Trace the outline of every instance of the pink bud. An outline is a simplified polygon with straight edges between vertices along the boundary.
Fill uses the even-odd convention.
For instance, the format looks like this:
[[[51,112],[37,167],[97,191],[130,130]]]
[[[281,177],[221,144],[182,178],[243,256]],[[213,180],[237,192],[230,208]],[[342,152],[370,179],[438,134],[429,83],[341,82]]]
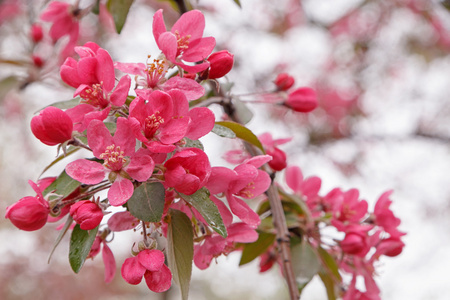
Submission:
[[[280,73],[277,77],[274,82],[277,87],[277,90],[280,91],[285,91],[292,87],[294,85],[295,81],[295,80],[293,77],[286,73]]]
[[[71,206],[70,210],[70,214],[76,222],[78,224],[80,224],[80,228],[84,230],[89,230],[93,229],[99,225],[103,217],[103,212],[101,208],[95,203],[91,201],[87,200],[83,200],[76,203]]]
[[[232,69],[234,61],[234,55],[229,52],[226,50],[222,50],[211,54],[207,60],[210,64],[208,79],[213,79],[220,78],[224,76]]]
[[[33,63],[36,67],[40,68],[44,65],[44,61],[43,60],[40,56],[34,55],[32,57]]]
[[[30,36],[34,43],[39,43],[43,38],[43,30],[41,25],[36,23],[34,23],[31,27]]]
[[[342,251],[346,253],[361,256],[365,256],[363,255],[367,254],[368,247],[366,243],[365,237],[356,233],[350,232],[351,233],[347,233],[343,241],[341,241],[340,245],[342,249]]]
[[[42,142],[47,145],[51,146],[59,144],[72,139],[73,123],[70,117],[63,111],[55,107],[50,106],[41,111],[39,115],[35,116],[31,121],[31,129],[34,135]]]
[[[274,149],[268,150],[265,152],[269,155],[272,156],[272,160],[268,162],[268,164],[272,169],[276,171],[280,171],[286,168],[287,164],[286,160],[287,158],[285,152],[280,149],[276,147],[272,148]]]
[[[303,112],[305,113],[310,112],[316,108],[318,104],[317,101],[316,93],[313,89],[306,87],[302,87],[304,88],[299,88],[295,90],[288,95],[288,99],[283,104],[288,107],[297,112]]]
[[[5,218],[9,219],[16,227],[22,230],[28,231],[32,231],[37,230],[41,228],[46,224],[49,212],[49,207],[47,203],[41,198],[28,196],[21,199],[16,203],[6,208]]]

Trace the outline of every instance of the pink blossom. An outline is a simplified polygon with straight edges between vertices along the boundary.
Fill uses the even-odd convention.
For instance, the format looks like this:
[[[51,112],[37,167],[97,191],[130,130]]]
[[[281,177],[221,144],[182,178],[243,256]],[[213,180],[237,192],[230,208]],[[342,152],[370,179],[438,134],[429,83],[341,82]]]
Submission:
[[[76,15],[79,11],[78,7],[74,7],[68,3],[57,1],[55,1],[50,3],[46,10],[41,14],[41,20],[53,23],[50,29],[49,33],[54,43],[64,36],[69,36],[69,41],[63,51],[63,56],[68,56],[77,42],[79,37],[79,26],[78,19]]]
[[[87,200],[77,202],[70,207],[70,214],[76,223],[80,224],[80,228],[84,230],[90,230],[95,228],[99,225],[103,218],[103,212],[101,208],[95,203],[91,201]]]
[[[372,226],[351,225],[347,228],[346,235],[344,239],[339,243],[342,251],[348,254],[355,255],[361,257],[365,257],[371,248],[371,245],[368,236],[367,232],[373,228]]]
[[[255,242],[258,238],[258,234],[255,229],[244,223],[234,223],[227,227],[228,236],[225,238],[214,232],[210,235],[206,236],[201,244],[196,244],[194,247],[194,262],[197,267],[202,270],[208,268],[213,258],[217,257],[223,254],[227,254],[235,249],[234,243],[250,243]]]
[[[287,168],[285,173],[287,185],[293,190],[295,194],[306,197],[306,202],[308,206],[312,211],[314,216],[316,210],[318,210],[318,207],[320,198],[318,194],[321,187],[321,179],[316,176],[311,177],[304,179],[301,169],[297,166],[291,166]]]
[[[190,195],[194,193],[206,184],[211,172],[211,167],[207,155],[201,150],[197,148],[184,148],[178,152],[164,164],[166,170],[164,174],[165,176],[165,184],[169,187],[173,187],[179,192],[188,195]]]
[[[37,138],[43,143],[50,146],[57,145],[65,142],[72,139],[73,124],[72,120],[67,113],[58,108],[50,106],[41,111],[39,115],[35,116],[31,121],[31,129],[36,138]]]
[[[197,62],[202,61],[209,55],[215,46],[215,39],[212,37],[202,37],[205,25],[204,15],[199,10],[192,10],[183,14],[177,22],[173,26],[171,31],[167,31],[163,18],[162,10],[158,10],[153,17],[153,35],[158,46],[169,61],[178,66],[191,73],[196,73],[205,70],[209,65],[208,61],[198,64],[192,64]],[[185,63],[191,63],[189,65]]]
[[[359,223],[362,218],[367,215],[368,207],[368,203],[364,200],[359,200],[359,191],[356,189],[352,189],[346,192],[343,192],[339,189],[334,189],[328,194],[324,198],[324,204],[329,203],[333,212],[333,216],[332,223],[338,230],[342,231],[346,231],[345,227],[354,223]]]
[[[160,250],[154,249],[152,250],[142,250],[137,256],[126,259],[121,268],[121,273],[124,280],[130,284],[136,285],[142,281],[143,276],[149,289],[155,292],[163,292],[169,289],[171,285],[172,274],[168,267],[164,263],[164,255]]]
[[[79,96],[82,98],[81,107],[78,106],[67,111],[73,119],[76,119],[79,125],[76,130],[81,131],[86,129],[92,119],[104,120],[108,115],[111,105],[119,107],[125,103],[131,83],[131,79],[128,75],[121,78],[115,88],[115,78],[113,61],[108,52],[92,42],[88,42],[82,47],[76,47],[75,50],[80,56],[79,62],[69,56],[61,67],[60,74],[63,81],[77,90],[74,93],[74,97]]]
[[[115,68],[129,74],[136,75],[142,77],[136,79],[137,84],[143,87],[143,89],[135,89],[137,95],[147,99],[153,90],[160,90],[168,92],[173,89],[177,89],[182,91],[188,100],[194,100],[204,96],[205,90],[202,85],[201,85],[191,78],[176,76],[170,77],[168,80],[165,76],[169,67],[169,62],[165,58],[161,59],[154,59],[152,63],[148,63],[145,65],[141,63],[119,63],[117,62],[114,64]]]
[[[375,221],[376,224],[381,227],[392,236],[397,237],[404,235],[404,233],[398,231],[397,227],[400,225],[401,221],[399,218],[397,218],[389,208],[392,202],[389,198],[393,191],[387,191],[381,195],[375,205],[374,211]]]
[[[304,88],[299,88],[293,91],[288,94],[288,98],[283,104],[288,107],[297,112],[301,112],[305,113],[310,112],[316,108],[318,104],[317,103],[317,98],[316,93],[313,89],[306,87],[302,87]]]
[[[29,183],[30,185],[37,194],[35,197],[28,196],[21,199],[13,205],[7,207],[6,210],[5,218],[9,219],[16,227],[22,230],[28,231],[32,231],[37,230],[41,228],[46,224],[48,216],[50,209],[48,203],[44,199],[41,190],[35,183],[30,180]]]
[[[260,224],[260,218],[240,197],[248,199],[254,198],[267,190],[271,182],[269,175],[265,172],[257,168],[272,159],[268,154],[251,158],[242,164],[238,166],[233,170],[223,167],[213,167],[210,178],[206,186],[212,194],[225,193],[228,202],[230,206],[231,211],[244,222],[255,228]]]
[[[67,174],[76,180],[86,184],[99,184],[107,174],[109,179],[113,183],[108,192],[108,199],[113,206],[118,206],[122,205],[132,196],[134,189],[133,184],[129,177],[140,182],[146,181],[152,174],[154,167],[154,163],[149,150],[142,148],[135,152],[135,146],[136,142],[127,119],[120,117],[117,121],[117,129],[113,138],[102,121],[92,120],[87,130],[88,143],[93,151],[94,156],[104,161],[103,164],[93,161],[82,159],[77,160],[67,165],[66,170]]]
[[[220,78],[224,76],[229,73],[233,66],[234,62],[234,55],[230,53],[230,52],[226,50],[222,50],[214,53],[209,56],[207,60],[210,64],[208,75],[208,79],[215,79]]]
[[[189,111],[189,104],[184,94],[178,90],[172,90],[167,93],[159,91],[154,91],[147,100],[138,96],[130,105],[130,115],[129,120],[136,138],[145,144],[152,152],[159,153],[168,153],[176,149],[174,144],[179,142],[185,136],[191,139],[197,139],[211,131],[214,125],[214,115],[208,108],[195,108]]]

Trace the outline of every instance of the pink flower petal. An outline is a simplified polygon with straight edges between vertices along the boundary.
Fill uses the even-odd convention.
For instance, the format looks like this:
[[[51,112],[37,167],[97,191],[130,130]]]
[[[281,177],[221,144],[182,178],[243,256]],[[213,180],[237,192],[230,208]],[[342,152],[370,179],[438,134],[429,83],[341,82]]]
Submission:
[[[146,283],[150,290],[151,290],[158,293],[166,291],[170,288],[172,279],[172,274],[169,268],[168,268],[164,263],[159,271],[152,272],[150,271],[145,272],[144,276]]]
[[[105,177],[105,170],[102,164],[94,161],[90,161],[85,159],[79,159],[75,161],[68,164],[65,169],[66,173],[71,177],[76,180],[82,183],[89,184],[96,184],[102,181]]]
[[[111,95],[110,94],[110,99],[111,103],[115,106],[121,106],[125,104],[131,84],[131,80],[129,76],[127,75],[121,78],[118,84]]]
[[[139,223],[140,221],[135,217],[131,215],[129,211],[122,211],[124,212],[119,212],[115,213],[109,218],[107,223],[109,228],[113,231],[116,232],[128,230],[135,228]]]
[[[164,263],[165,259],[164,255],[160,250],[155,249],[151,250],[143,250],[137,255],[139,263],[143,266],[149,271],[159,271],[162,267]]]
[[[169,32],[165,32],[160,35],[157,43],[160,49],[164,54],[168,60],[173,62],[176,60],[177,50],[177,39],[176,37],[173,33]]]
[[[244,222],[246,223],[253,228],[256,228],[261,222],[261,221],[258,215],[242,200],[228,193],[227,198],[231,211]]]
[[[113,279],[115,275],[116,269],[116,264],[114,256],[111,250],[106,243],[103,243],[102,256],[105,267],[105,275],[104,279],[106,283],[110,283]]]
[[[227,228],[228,238],[227,236],[227,241],[229,241],[241,243],[250,243],[255,242],[258,238],[258,234],[255,229],[249,226],[248,224],[244,223],[234,223]]]
[[[133,75],[139,75],[144,77],[145,76],[145,72],[144,71],[146,68],[145,64],[141,63],[127,63],[115,62],[114,65],[115,68],[125,73]]]
[[[215,117],[213,112],[209,108],[203,107],[198,107],[191,109],[189,113],[189,118],[190,116],[192,122],[191,122],[187,132],[185,136],[193,140],[196,140],[210,132],[213,128],[215,123]]]
[[[205,26],[205,20],[203,15],[201,11],[197,10],[192,10],[183,14],[177,21],[173,26],[171,30],[172,33],[178,32],[181,37],[187,36],[189,35],[191,40],[195,40],[202,37]]]
[[[108,192],[108,199],[111,205],[114,206],[120,206],[126,203],[127,201],[132,195],[134,191],[134,187],[131,181],[121,177],[119,175],[112,185]]]
[[[108,93],[114,88],[115,82],[115,77],[114,70],[113,61],[110,55],[105,49],[99,48],[97,51],[97,63],[96,67],[95,74],[98,80],[98,83],[103,82],[103,86],[104,90]]]
[[[215,39],[214,37],[206,37],[191,42],[188,49],[183,53],[182,58],[185,61],[190,62],[194,62],[201,61],[208,57],[210,55],[214,48],[216,44]]]
[[[138,181],[143,182],[147,180],[152,174],[154,169],[155,164],[151,156],[151,152],[148,149],[140,148],[135,154],[131,156],[130,160],[130,164],[124,170],[134,179]]]
[[[301,187],[303,180],[303,175],[300,168],[297,166],[291,166],[286,169],[286,182],[289,187],[296,193],[300,193],[301,191]]]
[[[182,91],[188,100],[194,100],[199,98],[203,96],[205,92],[204,87],[192,79],[177,76],[173,76],[167,81],[161,85],[162,90],[167,91],[174,89],[178,89]]]
[[[146,271],[145,267],[140,264],[138,260],[138,257],[130,257],[132,258],[127,258],[124,262],[121,268],[121,274],[124,280],[130,284],[135,285],[139,284],[142,280],[142,278],[144,275]]]
[[[94,156],[98,158],[104,153],[107,147],[113,144],[113,139],[109,131],[103,122],[98,120],[92,120],[89,125],[87,131],[87,135],[88,143],[90,147],[93,151]]]
[[[124,151],[124,156],[130,156],[135,153],[136,141],[132,129],[127,118],[121,117],[117,118],[117,128],[112,141],[116,146],[120,146],[121,151]]]

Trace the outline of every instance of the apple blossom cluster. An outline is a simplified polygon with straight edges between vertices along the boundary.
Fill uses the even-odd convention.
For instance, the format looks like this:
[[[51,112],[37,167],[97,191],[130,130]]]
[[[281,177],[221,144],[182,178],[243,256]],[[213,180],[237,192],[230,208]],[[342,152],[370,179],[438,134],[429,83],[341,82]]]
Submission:
[[[5,216],[20,230],[33,231],[64,219],[55,247],[67,232],[72,231],[69,258],[72,269],[78,273],[86,259],[96,257],[101,251],[105,267],[105,282],[112,282],[116,271],[116,260],[109,246],[115,232],[139,231],[143,234],[140,241],[130,246],[132,254],[121,263],[121,276],[128,284],[137,285],[144,279],[149,289],[155,292],[167,291],[174,280],[185,294],[190,281],[192,262],[200,269],[207,269],[215,258],[239,250],[245,263],[261,256],[261,271],[267,270],[280,259],[271,209],[265,193],[272,185],[276,173],[285,170],[287,183],[293,194],[277,188],[288,226],[293,250],[299,245],[311,253],[324,271],[311,267],[308,281],[317,274],[330,280],[334,286],[342,287],[341,273],[351,274],[352,278],[343,299],[378,299],[379,291],[373,279],[376,261],[382,256],[396,256],[403,250],[402,232],[397,229],[400,223],[390,209],[390,192],[383,194],[378,201],[373,212],[369,214],[367,202],[359,199],[358,190],[342,191],[336,188],[324,196],[318,196],[321,180],[315,177],[304,180],[299,168],[287,166],[287,155],[278,147],[292,139],[273,139],[269,132],[256,136],[242,124],[227,120],[217,122],[209,104],[230,105],[230,97],[219,97],[218,88],[207,93],[206,84],[223,77],[233,68],[233,54],[226,50],[214,52],[215,37],[204,37],[205,20],[201,11],[193,10],[183,14],[169,31],[166,27],[161,9],[153,16],[153,35],[161,53],[138,63],[115,62],[108,52],[92,41],[76,47],[79,30],[77,19],[83,12],[65,3],[53,1],[41,17],[43,21],[53,22],[49,34],[55,42],[63,36],[69,36],[68,48],[73,47],[78,57],[67,57],[59,70],[63,82],[74,89],[74,100],[45,107],[31,121],[31,131],[44,145],[55,146],[63,152],[46,169],[80,151],[87,156],[68,162],[60,176],[42,178],[36,182],[28,181],[37,195],[25,197],[7,208]],[[307,113],[318,107],[315,91],[307,86],[291,90],[295,81],[289,74],[280,74],[274,81],[276,88],[266,102],[281,105],[295,112]],[[199,139],[212,132],[224,138],[238,138],[257,151],[232,150],[225,157],[234,167],[213,166]],[[324,226],[336,228],[345,238],[324,242],[321,233]],[[33,24],[31,35],[35,44],[42,40],[42,28]],[[366,292],[360,292],[355,284],[359,275],[365,279]],[[252,209],[248,202],[253,199],[260,203],[258,210]],[[214,92],[218,101],[208,102]]]

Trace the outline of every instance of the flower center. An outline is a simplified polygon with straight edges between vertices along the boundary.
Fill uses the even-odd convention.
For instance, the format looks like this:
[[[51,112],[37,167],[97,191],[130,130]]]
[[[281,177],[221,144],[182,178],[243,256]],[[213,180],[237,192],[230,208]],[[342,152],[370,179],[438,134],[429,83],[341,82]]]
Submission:
[[[181,54],[186,50],[189,48],[189,40],[191,36],[191,35],[184,36],[180,36],[180,35],[178,31],[175,31],[175,35],[177,39],[177,56]]]
[[[247,198],[253,198],[254,196],[253,190],[255,189],[254,182],[250,182],[239,192],[239,196],[241,196]]]
[[[144,128],[145,136],[150,139],[155,135],[160,126],[164,123],[164,119],[160,116],[160,112],[156,111],[155,113],[147,117],[145,120]]]
[[[113,144],[106,148],[105,152],[101,154],[99,158],[104,160],[104,166],[112,170],[113,171],[117,171],[121,170],[126,161],[124,157],[124,151],[121,151],[120,146],[116,146]]]
[[[107,101],[106,96],[104,93],[102,85],[103,85],[103,82],[102,82],[98,84],[94,84],[89,88],[87,88],[83,91],[82,91],[80,95],[83,100],[82,103],[90,104],[90,105],[101,108],[106,108],[108,105],[108,99]]]
[[[167,72],[167,63],[165,59],[154,59],[152,63],[147,63],[147,67],[145,70],[147,73],[147,83],[148,87],[152,88],[156,87],[161,79]]]

